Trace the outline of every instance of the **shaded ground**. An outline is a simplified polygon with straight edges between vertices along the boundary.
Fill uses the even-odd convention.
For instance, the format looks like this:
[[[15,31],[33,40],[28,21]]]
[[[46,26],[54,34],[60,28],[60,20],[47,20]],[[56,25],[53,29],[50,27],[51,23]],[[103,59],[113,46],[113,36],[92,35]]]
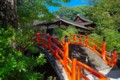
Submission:
[[[59,80],[59,79],[55,71],[50,63],[46,57],[45,55],[45,59],[47,60],[47,64],[46,62],[45,64],[41,66],[39,65],[35,67],[34,66],[34,70],[35,72],[39,72],[43,74],[44,74],[44,79],[42,80],[47,80],[49,78],[47,77],[51,77],[53,78],[48,80]],[[40,49],[38,52],[34,53],[30,53],[30,51],[29,50],[25,50],[24,53],[26,56],[31,56],[38,57],[39,55],[39,53],[43,53]]]
[[[110,80],[120,80],[120,68],[119,68],[115,66],[116,67],[113,67],[103,70],[98,71],[104,74],[104,75],[110,78]]]
[[[109,80],[120,80],[120,68],[116,67],[111,67],[107,66],[103,60],[95,53],[91,50],[85,47],[77,45],[70,45],[70,56],[72,59],[72,55],[75,54],[76,54],[77,58],[77,59],[86,64],[94,69],[98,70],[100,72],[106,76],[107,77],[111,79]],[[96,77],[90,74],[88,74],[87,77],[89,77],[90,80],[98,80]],[[88,58],[88,60],[85,59]]]
[[[44,74],[45,78],[44,76],[44,80],[48,80],[46,79],[51,76],[56,80],[59,80],[57,75],[53,68],[49,62],[48,60],[47,63],[42,66],[39,66],[35,67],[35,71],[39,72]]]
[[[99,57],[96,53],[89,49],[85,47],[78,45],[74,45],[72,44],[69,46],[70,48],[69,52],[70,50],[70,58],[72,58],[72,55],[75,54],[76,54],[78,60],[86,64],[94,69],[99,70],[103,69],[107,67],[108,67],[100,56]]]

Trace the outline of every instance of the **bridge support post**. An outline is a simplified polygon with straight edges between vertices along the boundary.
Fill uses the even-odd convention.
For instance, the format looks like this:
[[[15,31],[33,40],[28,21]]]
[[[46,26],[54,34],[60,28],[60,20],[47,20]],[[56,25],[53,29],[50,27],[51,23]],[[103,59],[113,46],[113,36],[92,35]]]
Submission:
[[[36,34],[37,38],[37,44],[40,44],[40,33],[38,33]]]
[[[106,39],[107,38],[103,37],[102,50],[102,54],[103,60],[105,60],[106,52]]]
[[[72,79],[70,80],[76,80],[77,78],[76,71],[77,59],[76,55],[74,53],[72,61]]]
[[[64,58],[63,56],[64,63],[65,68],[68,64],[69,51],[69,47],[68,36],[66,34],[65,38],[64,51]]]

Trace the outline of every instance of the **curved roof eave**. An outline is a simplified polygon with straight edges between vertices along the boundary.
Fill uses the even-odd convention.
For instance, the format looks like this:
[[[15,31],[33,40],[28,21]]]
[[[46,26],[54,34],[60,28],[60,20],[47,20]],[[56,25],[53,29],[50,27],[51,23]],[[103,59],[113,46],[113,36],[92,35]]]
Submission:
[[[58,19],[62,21],[70,24],[81,28],[89,30],[85,27],[85,26],[78,23],[79,22],[74,22],[70,20],[66,20],[59,17],[57,17]]]

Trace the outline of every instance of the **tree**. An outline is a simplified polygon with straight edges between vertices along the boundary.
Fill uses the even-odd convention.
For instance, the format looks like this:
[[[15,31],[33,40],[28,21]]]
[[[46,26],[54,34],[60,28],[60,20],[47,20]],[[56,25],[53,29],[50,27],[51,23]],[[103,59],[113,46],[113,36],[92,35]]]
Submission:
[[[36,46],[35,43],[30,41],[29,38],[35,33],[29,29],[24,28],[27,27],[31,26],[27,24],[29,24],[33,21],[37,19],[46,19],[46,20],[52,16],[52,15],[47,8],[48,4],[50,6],[60,6],[59,2],[67,2],[70,0],[46,0],[17,0],[17,3],[16,0],[1,0],[0,3],[0,20],[1,24],[0,31],[0,68],[0,79],[3,80],[10,80],[8,79],[15,80],[43,80],[43,74],[34,70],[34,67],[43,65],[46,61],[43,54],[41,54],[37,57],[33,56],[38,50],[35,46]],[[24,48],[28,50],[27,51],[21,52],[19,50],[20,48]],[[19,27],[18,26],[23,28],[21,29],[14,29],[11,27]],[[28,53],[33,52],[32,56],[31,54],[30,54],[26,56],[25,55],[24,53]],[[14,4],[12,5],[11,3],[13,2]],[[15,25],[18,24],[19,22],[19,25]]]
[[[37,19],[40,20],[50,20],[48,21],[52,20],[53,17],[54,19],[54,15],[49,11],[48,7],[51,6],[61,6],[60,2],[68,2],[71,0],[17,0],[18,2],[18,8],[19,22],[23,24],[23,23],[26,24],[27,22],[30,23]]]
[[[74,34],[78,34],[79,30],[78,30],[74,27],[73,26],[69,26],[66,30],[60,28],[56,28],[54,32],[55,33],[57,38],[61,41],[63,41],[64,37],[67,35],[69,38],[70,39],[73,37],[70,35]]]
[[[17,42],[22,41],[19,39],[23,37],[21,36],[20,36],[19,32],[17,32],[12,28],[8,28],[6,31],[5,29],[0,27],[0,59],[1,57],[0,62],[0,79],[3,80],[10,80],[8,79],[17,80],[33,80],[42,79],[43,74],[42,74],[39,72],[34,71],[34,67],[38,65],[40,65],[40,66],[44,64],[47,61],[44,59],[44,55],[42,54],[41,54],[37,57],[33,57],[32,55],[30,56],[29,57],[24,55],[23,52],[18,51],[17,48],[14,47],[18,47],[12,44],[15,40]],[[34,48],[33,45],[33,44],[32,42],[30,46],[30,43],[27,48],[29,49]],[[31,41],[26,41],[29,42]],[[21,43],[22,45],[22,42]]]
[[[4,27],[5,28],[8,24],[13,26],[15,28],[19,27],[18,26],[17,13],[17,9],[16,0],[0,0],[0,26]]]
[[[51,20],[49,19],[53,18],[53,16],[51,12],[49,11],[47,6],[61,6],[60,2],[68,2],[71,0],[53,0],[55,1],[51,0],[46,0],[48,1],[42,0],[0,0],[0,20],[1,26],[5,26],[3,27],[7,26],[7,24],[11,25],[16,28],[18,27],[18,22],[20,26],[21,23],[23,27],[23,24],[25,24],[33,22],[33,20],[40,19],[42,20],[47,18],[47,20]]]
[[[115,47],[118,49],[118,53],[120,53],[119,48],[120,50],[120,41],[119,43],[120,35],[119,37],[120,33],[118,31],[120,28],[119,29],[120,19],[120,11],[119,7],[120,9],[119,5],[119,3],[120,5],[119,0],[113,1],[105,0],[101,0],[99,1],[94,3],[93,6],[90,7],[87,13],[89,15],[87,15],[94,23],[95,21],[96,27],[95,33],[101,36],[101,35],[106,37],[107,40],[108,50],[110,50]]]
[[[71,8],[64,6],[62,6],[59,10],[55,12],[55,14],[63,17],[69,19],[74,20],[75,16],[78,14],[83,15],[81,16],[86,16],[86,11],[87,13],[88,6],[76,6]]]
[[[60,9],[54,13],[58,16],[61,16],[65,18],[70,19],[72,18],[72,12],[71,8],[65,6],[61,6],[63,7],[60,7]]]
[[[112,28],[116,29],[120,29],[119,28],[118,26],[120,17],[119,18],[120,13],[119,4],[119,0],[113,1],[106,0],[102,0],[99,2],[94,3],[93,7],[90,7],[88,12],[89,16],[88,14],[89,18],[91,18],[97,25],[97,30],[103,29],[101,31],[105,28],[114,29]]]

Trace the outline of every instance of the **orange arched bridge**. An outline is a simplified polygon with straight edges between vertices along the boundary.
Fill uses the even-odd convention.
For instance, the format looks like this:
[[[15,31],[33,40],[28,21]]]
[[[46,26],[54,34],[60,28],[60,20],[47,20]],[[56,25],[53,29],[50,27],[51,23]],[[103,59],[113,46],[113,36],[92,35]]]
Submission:
[[[84,35],[76,34],[72,35],[71,38],[72,36],[71,40],[66,36],[65,35],[64,42],[61,42],[55,38],[49,35],[40,33],[38,33],[36,34],[35,35],[31,37],[31,40],[37,43],[37,45],[41,46],[45,49],[49,50],[51,53],[59,62],[63,67],[68,78],[68,80],[90,80],[82,71],[83,69],[96,77],[97,77],[98,80],[109,80],[109,79],[99,72],[90,67],[78,60],[77,59],[76,55],[74,53],[72,58],[69,57],[70,53],[69,55],[69,45],[71,44],[80,45],[88,48],[95,52],[98,56],[100,56],[107,65],[111,66],[115,66],[117,62],[117,50],[116,52],[115,48],[113,52],[107,52],[106,49],[106,42],[104,38],[103,41],[104,42],[100,42],[96,40],[95,39]]]

